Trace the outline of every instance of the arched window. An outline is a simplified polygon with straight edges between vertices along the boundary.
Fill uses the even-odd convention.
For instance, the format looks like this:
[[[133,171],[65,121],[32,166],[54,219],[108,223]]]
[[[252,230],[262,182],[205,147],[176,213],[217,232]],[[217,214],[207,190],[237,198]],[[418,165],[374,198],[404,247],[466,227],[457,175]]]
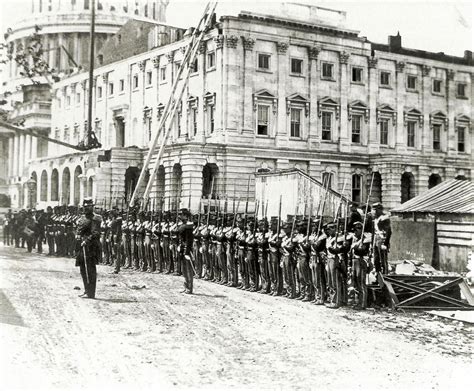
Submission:
[[[436,174],[431,174],[428,180],[428,189],[430,189],[434,187],[442,182],[440,175]]]
[[[215,198],[217,186],[217,182],[218,168],[216,164],[208,163],[203,167],[202,176],[202,198],[208,198],[212,190],[211,198]],[[212,186],[214,188],[211,190]]]
[[[165,169],[163,165],[159,165],[161,166],[158,168],[157,177],[157,198],[159,203],[161,202],[165,195]]]
[[[51,201],[58,201],[59,199],[59,176],[58,171],[57,169],[53,169],[51,176]]]
[[[40,190],[40,201],[47,201],[47,198],[48,178],[46,170],[43,170],[43,171],[41,175]]]
[[[178,163],[173,166],[173,168],[171,186],[171,194],[172,200],[171,198],[172,208],[176,210],[179,206],[182,192],[182,169],[181,165]]]
[[[415,179],[412,173],[406,172],[402,174],[401,181],[401,203],[403,203],[415,197]]]
[[[81,166],[77,166],[74,172],[74,205],[79,205],[80,201],[80,175],[82,175],[82,170]]]
[[[87,197],[88,197],[92,198],[94,193],[94,181],[93,177],[89,177],[88,181],[87,182]]]
[[[62,205],[69,205],[70,201],[70,183],[71,181],[69,168],[66,167],[63,171],[62,176],[62,186],[61,201]]]

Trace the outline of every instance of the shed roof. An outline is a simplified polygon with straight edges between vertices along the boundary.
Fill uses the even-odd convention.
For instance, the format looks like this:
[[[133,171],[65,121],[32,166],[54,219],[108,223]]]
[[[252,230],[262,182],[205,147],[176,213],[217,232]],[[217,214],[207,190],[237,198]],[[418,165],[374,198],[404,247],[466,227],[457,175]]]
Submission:
[[[450,213],[467,214],[474,214],[474,184],[468,180],[462,180],[454,179],[449,181],[443,182],[432,188],[426,192],[406,202],[391,211],[397,213],[412,212]]]

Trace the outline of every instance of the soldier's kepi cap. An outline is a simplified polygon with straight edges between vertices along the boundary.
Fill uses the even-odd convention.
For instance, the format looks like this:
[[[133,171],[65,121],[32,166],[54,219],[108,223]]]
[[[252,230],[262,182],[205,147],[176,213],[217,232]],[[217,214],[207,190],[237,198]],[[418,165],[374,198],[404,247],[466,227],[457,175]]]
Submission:
[[[82,205],[83,207],[90,206],[94,206],[94,203],[92,199],[90,198],[85,198],[83,201],[83,205]]]
[[[325,228],[332,228],[336,227],[336,223],[332,222],[329,222],[325,224],[324,223],[323,228],[327,229]]]
[[[383,205],[379,202],[377,202],[373,204],[372,207],[374,209],[383,209]]]
[[[354,228],[358,228],[362,229],[363,225],[363,223],[359,221],[358,221],[354,223],[353,226]]]

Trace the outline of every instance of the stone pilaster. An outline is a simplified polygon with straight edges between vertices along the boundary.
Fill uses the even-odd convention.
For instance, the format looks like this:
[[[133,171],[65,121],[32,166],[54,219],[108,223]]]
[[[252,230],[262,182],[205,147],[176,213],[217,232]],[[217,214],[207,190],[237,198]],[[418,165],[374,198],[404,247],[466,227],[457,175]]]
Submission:
[[[333,179],[333,189],[337,191],[342,193],[344,188],[344,195],[350,199],[352,198],[351,185],[352,187],[352,171],[350,163],[340,163],[338,169],[337,177]],[[363,188],[361,196],[365,193]]]
[[[431,81],[430,76],[431,68],[428,66],[423,66],[422,71],[422,79],[420,91],[419,91],[422,96],[422,103],[423,123],[421,130],[422,131],[421,140],[421,146],[423,154],[428,154],[433,151],[432,144],[432,136],[430,124],[430,116],[429,118],[430,110],[431,88]]]
[[[344,52],[339,53],[340,65],[340,92],[341,104],[340,125],[339,144],[339,148],[341,152],[350,152],[349,126],[348,119],[348,94],[350,89],[348,76],[349,70],[348,64],[350,55]]]
[[[369,154],[379,152],[379,144],[377,134],[377,121],[376,114],[377,108],[378,86],[378,81],[377,58],[368,58],[368,64],[369,68],[368,70],[369,74],[368,87],[369,100],[368,104],[369,104],[370,115],[369,119],[368,140],[368,150]]]
[[[399,163],[381,164],[380,171],[382,179],[382,197],[384,208],[387,210],[393,209],[401,203],[401,166]]]
[[[12,161],[12,176],[16,177],[19,176],[19,159],[20,147],[19,149],[20,143],[20,137],[17,133],[14,137],[14,141]]]
[[[289,75],[287,51],[289,44],[286,42],[276,42],[277,50],[277,82],[278,88],[277,92],[278,102],[277,120],[276,133],[278,146],[285,147],[288,145],[289,136],[286,124],[287,124],[287,115],[285,95],[286,91],[286,85],[285,81]]]
[[[310,108],[308,126],[308,149],[318,149],[320,145],[320,136],[318,130],[319,116],[318,118],[317,106],[318,74],[318,56],[320,52],[320,47],[310,47],[308,50],[309,65],[308,63],[308,84]]]
[[[396,62],[396,110],[397,114],[396,129],[396,139],[395,148],[398,153],[404,153],[406,150],[406,138],[403,117],[404,106],[406,98],[405,79],[404,69],[406,64],[402,62]]]
[[[455,127],[456,107],[456,84],[454,80],[455,76],[455,71],[451,70],[448,70],[446,76],[446,88],[445,92],[447,101],[447,112],[448,122],[445,127],[446,142],[446,151],[449,156],[457,155],[457,136]],[[470,134],[466,132],[466,137]]]

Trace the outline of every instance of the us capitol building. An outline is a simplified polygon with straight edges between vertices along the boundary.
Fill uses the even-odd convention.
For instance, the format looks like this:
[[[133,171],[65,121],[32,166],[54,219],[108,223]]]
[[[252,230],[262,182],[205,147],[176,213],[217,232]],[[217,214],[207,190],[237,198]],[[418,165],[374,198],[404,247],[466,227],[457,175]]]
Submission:
[[[201,44],[152,191],[152,198],[165,197],[167,203],[190,199],[194,210],[201,198],[208,195],[214,177],[215,193],[245,197],[249,174],[296,167],[317,179],[329,178],[332,188],[341,191],[345,182],[347,196],[361,202],[367,197],[371,174],[375,172],[371,201],[381,201],[388,210],[443,181],[454,178],[473,178],[472,134],[474,61],[470,50],[462,57],[405,48],[400,34],[389,36],[386,44],[374,43],[345,26],[345,12],[307,5],[286,4],[273,15],[241,11],[238,16],[219,16]],[[37,206],[79,204],[86,195],[121,207],[133,190],[144,162],[151,136],[155,132],[192,30],[166,25],[163,15],[154,14],[154,20],[132,18],[111,28],[106,19],[113,13],[105,12],[103,23],[99,17],[97,28],[103,39],[97,52],[93,88],[93,128],[103,148],[84,152],[47,142],[35,150],[18,134],[8,140],[8,185],[13,207],[26,206],[26,181],[32,177],[36,183],[31,204]],[[88,74],[82,69],[63,76],[48,89],[49,99],[20,104],[10,113],[11,119],[26,118],[23,126],[38,120],[50,137],[74,144],[84,137],[87,115]],[[85,60],[81,44],[81,28],[71,35],[74,57],[79,63]],[[49,55],[53,67],[67,60]],[[20,112],[29,103],[32,107],[31,116]],[[75,9],[67,18],[80,18]]]

